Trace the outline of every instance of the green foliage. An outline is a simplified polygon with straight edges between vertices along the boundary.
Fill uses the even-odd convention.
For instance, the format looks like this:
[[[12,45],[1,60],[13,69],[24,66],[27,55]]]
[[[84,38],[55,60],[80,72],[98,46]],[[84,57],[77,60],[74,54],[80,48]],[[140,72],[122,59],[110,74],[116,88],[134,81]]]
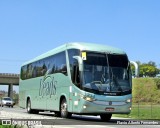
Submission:
[[[133,77],[135,74],[135,68],[133,64],[131,64],[131,69]]]
[[[16,104],[18,104],[19,94],[15,91],[13,91],[13,100],[14,100]],[[4,91],[2,91],[0,90],[2,93],[2,95],[0,95],[0,99],[3,97],[7,97],[8,96],[8,92]]]
[[[23,126],[13,125],[0,125],[0,128],[23,128]]]
[[[141,65],[140,66],[140,76],[142,77],[143,76],[148,77],[146,76],[151,77],[155,77],[158,72],[158,70],[155,66],[147,64],[143,64]]]
[[[155,79],[153,78],[135,78],[137,79],[133,79],[133,87],[132,85],[133,89],[132,87],[133,101],[135,103],[142,102],[147,103],[151,103],[151,102],[155,104],[160,103],[160,90],[157,89],[157,84],[156,86]]]
[[[155,78],[154,81],[158,89],[160,89],[160,78]]]
[[[160,79],[156,78],[134,78],[132,82],[133,83],[132,90],[132,109],[131,113],[127,115],[125,114],[117,114],[114,116],[119,117],[129,118],[146,119],[160,119],[160,89],[157,88],[160,87]]]
[[[133,102],[137,103],[140,102],[151,102],[152,99],[151,98],[153,94],[154,89],[155,90],[153,86],[151,86],[155,83],[152,81],[148,79],[150,78],[140,78],[138,79],[133,79]]]
[[[132,109],[130,114],[116,114],[112,116],[119,117],[127,118],[138,119],[150,119],[159,120],[160,118],[160,110],[159,112],[160,108],[160,105],[153,105],[149,104],[151,105],[134,104],[133,106],[132,104]]]
[[[139,66],[139,77],[154,77],[160,72],[160,68],[159,70],[156,66],[156,63],[152,61],[150,61],[147,63],[141,63],[140,61],[136,61],[136,62]],[[131,64],[131,68],[133,76],[135,73],[135,69],[134,65]]]

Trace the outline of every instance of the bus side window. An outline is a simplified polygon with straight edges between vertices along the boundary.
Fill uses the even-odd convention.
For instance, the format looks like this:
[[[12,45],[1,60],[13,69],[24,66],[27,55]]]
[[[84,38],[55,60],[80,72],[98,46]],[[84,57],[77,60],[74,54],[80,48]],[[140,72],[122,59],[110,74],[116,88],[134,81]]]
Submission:
[[[28,80],[30,78],[32,78],[33,67],[32,64],[28,64],[27,67],[27,76]]]
[[[27,79],[27,74],[26,76],[27,72],[27,66],[26,65],[22,67],[21,70],[21,79],[23,80]]]
[[[67,68],[66,64],[62,64],[61,67],[61,73],[64,73],[62,74],[67,75]]]

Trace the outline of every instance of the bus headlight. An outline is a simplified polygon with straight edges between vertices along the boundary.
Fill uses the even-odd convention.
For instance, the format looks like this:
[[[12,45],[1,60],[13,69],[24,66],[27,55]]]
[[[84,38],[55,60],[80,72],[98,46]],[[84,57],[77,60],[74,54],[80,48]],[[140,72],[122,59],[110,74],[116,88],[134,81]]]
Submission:
[[[94,101],[94,99],[90,97],[84,97],[85,100],[90,102]]]
[[[82,96],[81,94],[81,98],[87,101],[91,102],[95,100],[94,98],[87,96]]]
[[[132,99],[128,99],[127,98],[126,103],[131,103],[132,101]]]

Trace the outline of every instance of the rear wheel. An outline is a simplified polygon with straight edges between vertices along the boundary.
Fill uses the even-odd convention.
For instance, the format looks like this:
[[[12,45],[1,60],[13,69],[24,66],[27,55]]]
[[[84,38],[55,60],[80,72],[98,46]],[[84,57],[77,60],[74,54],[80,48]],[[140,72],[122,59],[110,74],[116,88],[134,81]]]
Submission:
[[[60,110],[61,114],[61,117],[64,118],[70,118],[71,117],[71,113],[68,112],[68,107],[66,99],[64,98],[61,102],[61,112]]]
[[[102,121],[109,121],[111,119],[112,115],[113,114],[101,114],[100,116]]]
[[[27,111],[28,113],[32,113],[33,111],[31,108],[31,102],[29,98],[27,101]]]

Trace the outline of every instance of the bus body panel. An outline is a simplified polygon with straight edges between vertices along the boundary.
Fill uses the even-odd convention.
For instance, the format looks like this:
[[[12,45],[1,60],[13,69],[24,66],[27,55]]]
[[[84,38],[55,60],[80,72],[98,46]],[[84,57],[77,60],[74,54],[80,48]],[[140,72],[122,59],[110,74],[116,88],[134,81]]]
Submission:
[[[73,111],[70,112],[74,113],[83,114],[95,113],[93,114],[100,113],[98,114],[107,113],[120,113],[127,114],[131,112],[131,101],[130,103],[126,103],[126,102],[128,99],[132,99],[132,95],[131,94],[122,96],[111,96],[99,95],[87,92],[85,92],[81,90],[76,87],[75,87],[72,92],[71,94],[72,94],[71,102],[73,103]],[[90,102],[83,99],[84,96],[94,97],[95,101]],[[106,108],[114,108],[114,111],[106,111]],[[112,102],[111,106],[110,104],[109,106],[109,102]]]
[[[71,84],[69,77],[62,74],[55,74],[57,75],[52,75],[46,79],[45,78],[45,82],[44,79],[43,81],[44,77],[35,78],[28,80],[26,80],[19,84],[21,84],[20,90],[21,88],[20,99],[20,106],[24,108],[26,107],[26,102],[28,96],[31,100],[32,104],[32,109],[52,110],[59,110],[59,106],[60,96],[65,96],[68,101],[69,99],[69,88]],[[29,88],[27,87],[30,86]],[[23,98],[24,97],[26,98]]]

